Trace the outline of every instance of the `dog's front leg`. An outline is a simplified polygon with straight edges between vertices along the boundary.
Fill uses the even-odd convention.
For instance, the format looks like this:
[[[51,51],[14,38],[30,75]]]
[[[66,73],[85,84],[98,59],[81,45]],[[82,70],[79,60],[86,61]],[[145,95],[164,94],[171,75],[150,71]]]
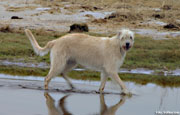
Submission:
[[[116,73],[110,73],[110,77],[116,81],[121,88],[122,89],[122,93],[126,95],[131,95],[131,94],[128,90],[123,82],[120,78],[118,74]]]
[[[100,93],[102,93],[104,89],[108,76],[103,72],[101,74],[101,84],[99,89]]]

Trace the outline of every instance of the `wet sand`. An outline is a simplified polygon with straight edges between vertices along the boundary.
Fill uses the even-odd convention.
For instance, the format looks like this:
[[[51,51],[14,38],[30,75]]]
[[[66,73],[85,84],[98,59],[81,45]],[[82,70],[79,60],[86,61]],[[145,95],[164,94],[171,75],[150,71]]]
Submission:
[[[61,78],[57,78],[52,81],[50,85],[50,91],[45,91],[42,89],[43,85],[43,78],[37,80],[36,77],[31,76],[31,79],[26,79],[27,75],[24,79],[8,79],[0,78],[0,109],[1,107],[0,115],[59,115],[64,113],[69,114],[77,115],[98,114],[103,114],[101,115],[109,114],[113,115],[114,114],[118,115],[120,114],[127,115],[131,115],[135,113],[138,115],[153,115],[157,111],[167,111],[180,112],[180,88],[172,88],[168,87],[164,88],[153,84],[141,85],[137,85],[130,82],[126,82],[127,87],[135,94],[131,97],[122,96],[122,95],[116,93],[120,93],[119,88],[116,88],[108,83],[105,92],[110,92],[113,94],[98,94],[94,91],[97,91],[99,86],[99,82],[86,81],[78,80],[71,80],[75,84],[76,90],[70,91],[66,84]]]

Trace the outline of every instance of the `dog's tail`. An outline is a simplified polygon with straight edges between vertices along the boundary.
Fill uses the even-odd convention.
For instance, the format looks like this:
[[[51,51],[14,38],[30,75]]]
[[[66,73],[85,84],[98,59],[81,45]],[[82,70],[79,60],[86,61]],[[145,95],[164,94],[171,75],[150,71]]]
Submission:
[[[54,44],[53,41],[48,42],[43,48],[39,46],[39,45],[36,40],[31,31],[27,29],[25,29],[25,32],[30,41],[33,48],[36,54],[42,56],[46,55],[50,50]]]

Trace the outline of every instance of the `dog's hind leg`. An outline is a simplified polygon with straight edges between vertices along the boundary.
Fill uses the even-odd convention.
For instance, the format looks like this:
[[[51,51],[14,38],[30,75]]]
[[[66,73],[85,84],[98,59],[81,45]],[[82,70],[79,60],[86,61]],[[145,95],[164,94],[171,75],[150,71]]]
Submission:
[[[108,77],[106,73],[105,75],[105,72],[101,72],[101,84],[99,90],[102,94],[103,91]]]
[[[63,76],[63,77],[71,88],[72,89],[74,89],[74,87],[67,75],[67,73],[77,66],[77,63],[74,61],[70,60],[68,61],[67,62],[65,68],[61,75]]]
[[[73,88],[74,90],[74,87],[67,75],[66,73],[63,73],[61,74],[66,81],[72,90]]]
[[[57,71],[59,70],[57,69],[53,67],[54,68],[51,68],[49,72],[44,81],[44,84],[45,90],[48,90],[48,85],[52,78],[56,76],[61,72]]]
[[[45,81],[44,86],[46,90],[48,89],[48,85],[52,78],[56,76],[61,73],[62,73],[62,72],[64,69],[66,64],[66,60],[65,55],[63,55],[59,57],[55,55],[53,55],[52,51],[51,54],[51,65],[50,70],[47,76],[46,77],[44,83]]]

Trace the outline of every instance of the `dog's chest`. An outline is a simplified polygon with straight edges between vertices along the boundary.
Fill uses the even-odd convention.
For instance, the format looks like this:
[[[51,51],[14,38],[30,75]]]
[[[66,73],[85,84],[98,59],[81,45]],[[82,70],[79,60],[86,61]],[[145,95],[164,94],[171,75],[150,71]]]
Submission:
[[[123,56],[118,60],[117,60],[116,64],[117,68],[120,68],[124,61],[125,56]]]

